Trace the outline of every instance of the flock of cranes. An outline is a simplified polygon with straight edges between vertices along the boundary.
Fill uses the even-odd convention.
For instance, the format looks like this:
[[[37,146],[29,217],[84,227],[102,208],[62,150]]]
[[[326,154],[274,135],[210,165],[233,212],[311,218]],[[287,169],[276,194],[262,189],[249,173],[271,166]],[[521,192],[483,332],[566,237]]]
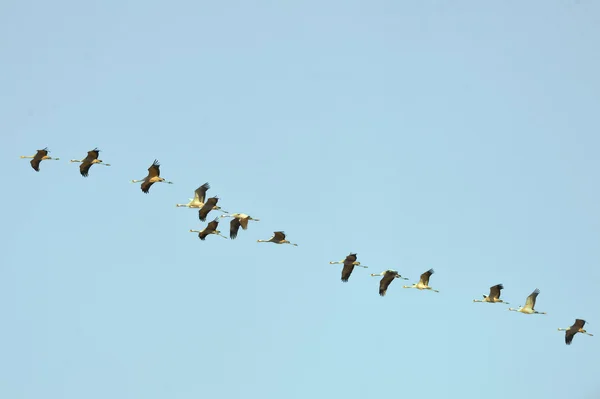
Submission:
[[[199,239],[204,241],[209,235],[213,234],[228,239],[218,230],[219,218],[231,217],[229,239],[236,239],[240,226],[243,230],[247,230],[249,221],[257,222],[260,220],[243,213],[229,213],[216,204],[220,199],[216,196],[206,199],[206,194],[210,187],[208,181],[195,190],[194,197],[186,204],[176,204],[177,207],[197,208],[200,221],[205,222],[210,211],[219,211],[223,213],[209,222],[203,230],[196,230],[190,229],[189,232],[198,233]],[[140,188],[143,193],[148,194],[151,187],[154,183],[174,184],[160,177],[160,163],[155,160],[148,169],[148,174],[145,178],[137,180],[131,180],[132,183],[142,183]],[[100,152],[98,148],[88,151],[86,158],[79,160],[73,159],[69,161],[80,163],[80,174],[84,177],[88,177],[91,166],[96,165],[111,166],[98,158]],[[343,264],[341,275],[341,281],[347,283],[355,267],[369,268],[357,261],[357,253],[350,253],[345,259],[338,261],[330,261],[329,264]],[[382,276],[379,285],[379,295],[384,297],[391,283],[396,279],[409,280],[401,275],[395,270],[389,269],[377,274],[370,274],[370,276],[377,277]],[[570,345],[574,337],[578,333],[594,336],[583,328],[586,322],[582,319],[576,319],[574,324],[568,328],[558,328],[558,331],[565,331],[565,344]],[[509,307],[508,310],[529,314],[547,314],[535,310],[536,300],[540,292],[537,287],[526,299],[525,305],[515,308]],[[57,160],[61,159],[48,156],[50,152],[47,147],[36,152],[34,156],[21,156],[22,159],[31,159],[30,163],[35,172],[40,172],[40,163],[45,160]],[[500,299],[501,291],[504,287],[501,283],[490,287],[489,295],[484,295],[482,300],[473,299],[473,302],[510,304]],[[434,274],[433,268],[422,273],[418,282],[412,285],[404,285],[403,288],[415,288],[419,290],[428,290],[438,293],[439,291],[429,286],[430,277]],[[299,246],[287,240],[284,231],[275,231],[272,237],[267,240],[257,240],[257,242],[269,242],[277,244],[288,244],[294,246]]]

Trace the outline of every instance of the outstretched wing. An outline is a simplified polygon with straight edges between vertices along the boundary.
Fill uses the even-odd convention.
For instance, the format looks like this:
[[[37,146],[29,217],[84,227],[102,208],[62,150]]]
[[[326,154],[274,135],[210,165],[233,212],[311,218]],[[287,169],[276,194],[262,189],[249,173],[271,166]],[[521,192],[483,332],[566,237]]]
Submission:
[[[80,174],[85,177],[87,177],[90,169],[92,165],[91,161],[87,161],[87,157],[86,160],[82,163],[80,165]]]
[[[160,176],[160,166],[159,162],[155,159],[153,163],[148,169],[149,174],[148,177],[151,178]]]
[[[355,253],[350,253],[345,259],[344,263],[349,263],[351,264],[357,260],[357,254]]]
[[[241,227],[245,230],[247,230],[248,224],[249,219],[247,217],[243,218],[235,218],[239,220]]]
[[[214,205],[211,200],[213,198],[209,198],[205,204],[199,209],[199,218],[201,221],[205,221],[207,216],[212,209],[213,209]]]
[[[429,285],[429,280],[431,275],[434,274],[434,270],[432,269],[430,269],[424,273],[420,276],[420,282],[423,284],[427,286]]]
[[[342,270],[341,277],[341,281],[343,282],[347,282],[352,273],[352,272],[354,269],[354,265],[351,263],[349,263],[345,262]]]
[[[97,159],[98,159],[100,150],[98,148],[94,148],[96,149],[87,152],[88,155],[86,157],[83,161],[85,163],[90,163]]]
[[[584,327],[585,323],[586,323],[585,320],[580,319],[576,319],[575,323],[574,323],[573,327],[577,328],[578,330]]]
[[[31,159],[30,163],[32,167],[36,172],[40,171],[39,167],[40,163],[43,159],[48,153],[47,146],[46,148],[39,150],[37,150],[36,154],[32,160]]]
[[[206,202],[207,205],[210,205],[210,209],[211,209],[218,203],[219,199],[220,198],[216,197],[217,196],[209,198]]]
[[[276,241],[280,241],[285,240],[286,236],[284,232],[282,231],[276,231],[278,232],[274,232],[274,236],[273,237]]]
[[[149,193],[150,188],[154,183],[148,181],[150,180],[146,179],[142,182],[141,187],[142,192],[143,192],[147,194]]]
[[[99,154],[100,150],[98,148],[95,148],[95,149],[87,152],[88,155],[83,159],[81,164],[80,165],[80,172],[82,176],[87,177],[90,169],[93,164],[93,161],[98,159]]]
[[[30,163],[33,169],[37,172],[41,171],[40,170],[39,167],[41,160],[42,159],[37,159],[35,158],[31,160]]]
[[[540,292],[539,289],[536,288],[527,298],[525,307],[530,307],[528,308],[534,309],[537,297]]]
[[[490,292],[489,297],[492,299],[499,299],[501,292],[502,289],[504,288],[502,284],[500,284],[490,287]]]
[[[37,159],[42,160],[43,157],[48,156],[46,155],[50,152],[49,151],[47,147],[46,148],[39,150],[37,150],[36,154],[33,159]]]
[[[395,278],[395,276],[394,275],[387,272],[386,272],[383,277],[380,281],[379,294],[381,297],[385,296],[388,288],[391,283]]]
[[[207,224],[207,229],[211,231],[215,231],[217,228],[219,223],[217,219],[215,219]]]
[[[205,201],[205,196],[208,189],[210,189],[210,186],[208,182],[206,182],[195,190],[195,196],[194,200],[204,203]]]
[[[231,239],[235,239],[237,236],[239,229],[241,225],[240,220],[234,217],[231,221],[230,224],[230,237]]]
[[[574,328],[574,325],[565,332],[565,343],[570,346],[575,335],[578,331],[578,329]]]

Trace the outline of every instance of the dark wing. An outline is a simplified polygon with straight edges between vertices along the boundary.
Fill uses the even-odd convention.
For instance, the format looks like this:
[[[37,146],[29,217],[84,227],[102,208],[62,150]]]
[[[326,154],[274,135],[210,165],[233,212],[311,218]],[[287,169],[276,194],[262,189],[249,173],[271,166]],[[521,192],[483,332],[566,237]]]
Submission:
[[[240,220],[236,218],[232,218],[231,222],[230,223],[230,237],[231,239],[235,239],[237,236],[239,229],[241,225]]]
[[[490,287],[490,292],[489,297],[493,299],[496,298],[497,300],[500,296],[501,292],[500,290],[501,290],[504,288],[502,284],[500,284]]]
[[[537,288],[527,297],[525,306],[531,307],[529,308],[534,309],[535,304],[536,300],[537,297],[540,292]]]
[[[46,148],[39,150],[37,150],[36,154],[33,159],[37,159],[42,160],[43,157],[47,156],[47,155],[49,152],[47,148],[46,146]]]
[[[247,229],[248,225],[248,223],[249,219],[247,218],[240,218],[242,219],[238,219],[242,228],[245,230]]]
[[[355,266],[351,263],[349,263],[345,262],[342,270],[341,279],[342,282],[347,282],[352,273],[353,270]]]
[[[92,165],[91,161],[87,161],[87,157],[86,160],[82,163],[80,165],[80,172],[82,176],[87,177],[90,169]]]
[[[149,174],[148,176],[149,178],[156,177],[160,176],[160,166],[159,162],[155,159],[153,163],[148,169]]]
[[[149,181],[148,179],[145,179],[143,183],[142,181],[141,188],[141,189],[145,194],[149,193],[150,187],[155,183]]]
[[[207,228],[207,230],[214,231],[217,229],[219,223],[217,219],[214,220],[208,223]]]
[[[380,281],[379,294],[382,297],[386,295],[386,290],[387,292],[388,287],[395,278],[396,277],[392,274],[386,272],[384,276]]]
[[[431,275],[434,274],[434,270],[432,269],[430,269],[424,273],[420,276],[420,280],[424,285],[428,285],[429,284],[429,280]]]
[[[576,319],[576,320],[573,326],[571,327],[574,327],[578,329],[578,330],[584,327],[585,323],[586,323],[585,320],[580,319]]]
[[[578,331],[578,329],[572,327],[566,331],[565,334],[565,342],[567,345],[571,345],[571,343],[575,335]]]
[[[209,198],[206,202],[207,205],[210,205],[210,209],[211,209],[218,203],[219,199],[220,198],[216,197],[217,196]]]
[[[41,171],[40,170],[39,167],[41,160],[42,159],[37,159],[35,158],[31,160],[30,163],[33,169],[37,172]]]
[[[88,155],[86,157],[83,161],[83,163],[90,163],[98,158],[100,150],[99,151],[96,147],[95,149],[87,152]]]
[[[199,210],[199,218],[201,221],[205,221],[207,216],[209,212],[213,209],[214,205],[210,203],[210,198]]]
[[[348,262],[351,263],[355,262],[357,259],[357,254],[353,253],[350,253],[345,259],[344,263]]]
[[[205,239],[210,233],[208,231],[204,230],[203,231],[199,233],[199,237],[201,240],[205,240]]]
[[[205,196],[208,189],[210,189],[210,186],[208,182],[205,183],[195,190],[195,199],[203,203],[205,202]]]
[[[45,147],[44,149],[38,150],[37,150],[36,154],[32,160],[30,162],[31,165],[34,170],[38,172],[40,171],[39,167],[40,163],[45,156],[47,155],[49,151]]]
[[[276,231],[278,232],[274,232],[274,238],[276,241],[280,241],[285,240],[286,236],[284,232],[282,231]]]

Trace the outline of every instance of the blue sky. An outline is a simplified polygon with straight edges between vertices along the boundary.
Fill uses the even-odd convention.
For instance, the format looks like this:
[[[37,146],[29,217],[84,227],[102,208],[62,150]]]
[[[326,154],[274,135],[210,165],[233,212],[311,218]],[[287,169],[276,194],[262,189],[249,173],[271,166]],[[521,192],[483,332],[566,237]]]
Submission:
[[[204,398],[369,398],[399,396],[482,398],[597,398],[600,394],[595,360],[600,349],[598,303],[592,295],[600,278],[600,233],[598,136],[600,4],[590,1],[475,2],[327,1],[252,2],[158,1],[8,1],[0,3],[0,157],[4,170],[1,203],[0,301],[2,305],[0,396],[7,399]],[[233,241],[211,236],[204,243],[188,230],[204,228],[195,210],[177,208],[205,181],[227,211],[247,213],[259,219]],[[428,268],[436,269],[430,283],[440,294],[403,289],[400,279],[392,283],[385,298],[378,296],[379,279],[368,275],[393,267],[414,282]],[[536,308],[547,316],[507,312],[507,305],[473,304],[495,284],[504,283],[503,299],[520,306],[536,287],[541,290]],[[155,184],[148,196],[129,180],[143,178],[155,157],[170,185]],[[81,158],[96,145],[108,167],[93,166],[86,180],[68,159]],[[328,265],[353,251],[368,269],[356,268],[347,285],[340,282],[341,265]],[[577,335],[569,347],[558,327],[569,327],[576,318],[585,318],[594,337]],[[47,146],[60,161],[44,161],[38,174],[20,157]],[[284,230],[296,246],[255,243],[277,230]]]

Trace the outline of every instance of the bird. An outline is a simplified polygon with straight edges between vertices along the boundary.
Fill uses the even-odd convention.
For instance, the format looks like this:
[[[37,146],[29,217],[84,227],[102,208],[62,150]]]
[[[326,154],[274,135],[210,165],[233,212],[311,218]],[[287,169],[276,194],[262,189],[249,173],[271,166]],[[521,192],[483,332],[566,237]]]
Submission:
[[[200,208],[204,205],[205,197],[207,190],[211,188],[208,182],[206,182],[195,190],[193,199],[188,199],[191,201],[187,204],[176,204],[176,207]]]
[[[433,269],[430,269],[422,274],[421,274],[419,282],[410,286],[403,286],[403,288],[415,288],[421,290],[430,290],[434,292],[440,292],[437,290],[433,289],[428,285],[429,281],[431,275],[435,273]]]
[[[21,159],[29,158],[33,159],[30,162],[30,163],[32,167],[36,172],[40,172],[39,166],[41,161],[44,160],[58,160],[61,158],[53,158],[47,155],[50,152],[47,147],[43,148],[45,149],[37,150],[36,155],[32,156],[20,156]]]
[[[499,299],[501,292],[504,288],[502,284],[498,284],[491,287],[490,288],[490,294],[487,296],[483,295],[484,300],[480,300],[474,299],[473,302],[479,302],[498,303],[502,303],[509,304],[509,303]]]
[[[256,221],[261,221],[258,219],[253,218],[247,214],[239,213],[234,213],[232,214],[226,214],[220,215],[221,218],[226,217],[232,217],[230,224],[230,238],[234,240],[237,236],[240,226],[245,230],[247,229],[249,220]]]
[[[207,216],[210,211],[215,210],[221,210],[221,211],[226,213],[226,212],[216,205],[219,200],[219,198],[215,196],[210,198],[200,207],[199,212],[199,218],[201,221],[205,221]]]
[[[361,265],[361,263],[357,261],[357,253],[350,253],[344,260],[338,261],[330,261],[329,264],[343,264],[344,266],[342,270],[341,277],[341,282],[347,282],[355,266],[363,267],[364,268],[368,268],[368,266]]]
[[[519,306],[519,309],[512,308],[508,308],[509,311],[513,311],[520,312],[526,314],[546,314],[546,312],[539,312],[534,309],[537,297],[540,292],[537,288],[527,297],[525,306]]]
[[[401,276],[397,271],[390,269],[382,272],[378,274],[371,274],[372,277],[378,276],[382,276],[384,277],[380,280],[379,293],[380,296],[385,296],[387,291],[388,287],[395,278],[400,278],[405,280],[409,280]]]
[[[257,240],[257,242],[271,242],[277,244],[289,244],[294,246],[298,246],[298,244],[292,243],[285,239],[286,237],[285,232],[281,231],[277,231],[273,233],[275,234],[269,239],[267,240]]]
[[[86,158],[79,160],[72,159],[70,162],[81,162],[80,169],[80,173],[83,177],[87,177],[90,169],[92,165],[96,164],[100,164],[106,166],[112,166],[109,164],[104,162],[98,158],[100,150],[96,148],[88,152]]]
[[[151,186],[156,182],[160,182],[170,184],[174,183],[170,181],[167,181],[163,178],[160,177],[160,166],[159,162],[155,159],[152,165],[148,169],[148,175],[144,179],[138,180],[131,180],[131,183],[135,183],[142,182],[141,187],[142,192],[148,194]]]
[[[199,233],[198,236],[201,240],[205,240],[205,239],[208,235],[213,234],[220,236],[226,239],[228,238],[223,235],[219,233],[222,233],[217,229],[219,222],[217,217],[213,221],[209,222],[206,228],[200,231],[198,230],[194,230],[190,229],[189,231]]]
[[[565,331],[565,341],[566,345],[570,345],[576,333],[581,333],[586,334],[593,337],[593,334],[589,333],[583,328],[586,322],[585,320],[580,319],[576,319],[574,324],[568,328],[558,328],[558,331]]]

